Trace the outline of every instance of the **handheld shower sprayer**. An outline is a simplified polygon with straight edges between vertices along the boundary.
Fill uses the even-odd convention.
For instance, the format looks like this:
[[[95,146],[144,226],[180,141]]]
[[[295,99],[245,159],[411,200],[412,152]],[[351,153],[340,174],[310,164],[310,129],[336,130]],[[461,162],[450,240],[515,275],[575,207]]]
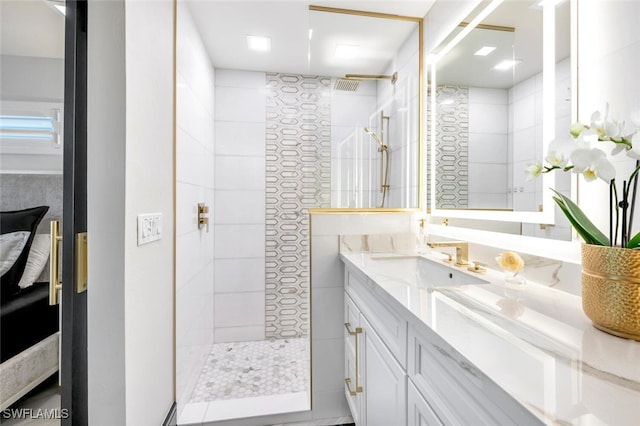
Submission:
[[[381,154],[380,161],[380,177],[381,181],[380,186],[380,191],[382,195],[381,203],[379,207],[383,208],[385,203],[387,192],[389,187],[388,183],[389,167],[389,154],[388,147],[376,133],[366,126],[364,129],[366,133],[374,139],[379,145],[378,150]],[[383,113],[382,115],[383,118],[387,118]]]
[[[366,133],[373,137],[376,142],[380,145],[380,150],[386,150],[387,147],[386,146],[378,136],[378,135],[369,128],[367,127],[364,128],[364,129]]]

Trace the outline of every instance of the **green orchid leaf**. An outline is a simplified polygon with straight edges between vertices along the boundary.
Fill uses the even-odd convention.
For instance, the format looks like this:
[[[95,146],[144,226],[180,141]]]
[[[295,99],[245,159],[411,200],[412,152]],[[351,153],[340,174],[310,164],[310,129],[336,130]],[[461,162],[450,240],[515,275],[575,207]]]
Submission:
[[[553,197],[554,201],[556,202],[567,218],[572,226],[576,229],[576,231],[580,236],[587,244],[598,244],[588,232],[582,228],[580,224],[576,222],[574,218],[568,210],[563,201],[559,198]]]
[[[598,229],[588,218],[580,208],[580,207],[567,197],[553,189],[551,190],[562,200],[564,208],[563,212],[581,236],[587,243],[606,246],[610,245],[609,238]],[[584,237],[588,235],[588,239]]]
[[[637,249],[640,248],[640,233],[639,233],[634,236],[634,237],[630,239],[627,245],[627,248],[633,249]]]

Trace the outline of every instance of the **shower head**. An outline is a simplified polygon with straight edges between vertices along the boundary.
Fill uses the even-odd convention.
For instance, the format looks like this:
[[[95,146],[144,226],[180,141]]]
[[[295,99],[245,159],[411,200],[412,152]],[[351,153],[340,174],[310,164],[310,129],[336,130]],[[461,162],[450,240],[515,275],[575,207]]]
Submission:
[[[380,146],[380,148],[383,148],[384,146],[383,142],[381,140],[376,133],[371,130],[370,128],[366,127],[364,129],[366,133],[373,137],[375,140]]]

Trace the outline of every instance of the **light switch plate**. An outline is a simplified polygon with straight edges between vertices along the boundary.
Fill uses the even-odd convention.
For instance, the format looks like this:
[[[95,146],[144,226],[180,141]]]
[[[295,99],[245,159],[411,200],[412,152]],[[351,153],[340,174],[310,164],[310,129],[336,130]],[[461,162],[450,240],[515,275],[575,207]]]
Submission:
[[[162,213],[153,213],[151,214],[142,214],[138,215],[137,232],[137,245],[143,245],[158,240],[162,238]]]

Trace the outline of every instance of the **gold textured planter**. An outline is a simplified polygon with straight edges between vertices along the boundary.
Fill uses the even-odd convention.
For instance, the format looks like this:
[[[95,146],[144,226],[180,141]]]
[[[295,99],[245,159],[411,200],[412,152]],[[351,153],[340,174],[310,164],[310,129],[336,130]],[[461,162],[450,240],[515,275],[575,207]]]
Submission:
[[[596,328],[613,335],[640,341],[640,250],[636,250],[614,247],[582,244],[582,298],[583,310]]]

